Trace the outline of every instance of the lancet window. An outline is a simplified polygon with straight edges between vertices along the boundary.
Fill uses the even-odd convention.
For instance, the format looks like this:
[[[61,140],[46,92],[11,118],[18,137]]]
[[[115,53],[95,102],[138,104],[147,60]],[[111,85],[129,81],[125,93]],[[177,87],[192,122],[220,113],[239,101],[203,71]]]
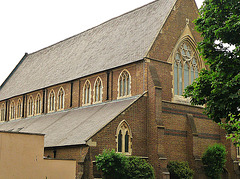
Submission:
[[[17,118],[21,118],[22,116],[22,103],[21,99],[19,99],[17,105]]]
[[[123,70],[125,71],[122,71],[119,77],[118,83],[119,89],[118,96],[121,97],[129,96],[131,92],[131,88],[130,83],[131,85],[131,79],[130,74],[127,70]]]
[[[197,59],[197,55],[196,51],[187,41],[183,41],[185,42],[181,43],[175,54],[174,59],[174,94],[177,95],[182,95],[184,90],[188,85],[192,84],[194,80],[198,77],[199,67]]]
[[[64,89],[61,87],[58,92],[58,110],[60,110],[64,109],[64,95],[65,97]]]
[[[49,112],[51,112],[55,110],[55,94],[53,90],[52,89],[49,95]]]
[[[87,80],[84,85],[83,92],[83,104],[90,104],[91,100],[91,85],[89,81],[90,80]]]
[[[103,88],[102,84],[102,80],[98,77],[95,82],[94,87],[94,101],[97,102],[101,102],[102,100],[102,88]]]
[[[5,121],[5,105],[3,103],[1,106],[1,121]]]
[[[39,93],[36,98],[36,114],[40,114],[41,112],[41,97]]]
[[[31,95],[28,101],[28,116],[32,116],[33,115],[34,107],[33,97]]]
[[[124,121],[120,123],[118,127],[116,137],[117,135],[117,152],[131,154],[132,150],[131,146],[132,142],[132,137],[130,129],[127,123],[125,122],[127,121]]]
[[[11,102],[10,107],[10,118],[11,120],[15,118],[15,103],[13,102]]]

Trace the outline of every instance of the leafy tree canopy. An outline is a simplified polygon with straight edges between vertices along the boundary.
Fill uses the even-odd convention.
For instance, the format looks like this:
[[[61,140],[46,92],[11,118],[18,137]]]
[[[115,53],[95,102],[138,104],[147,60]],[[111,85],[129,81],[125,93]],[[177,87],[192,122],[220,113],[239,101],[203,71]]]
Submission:
[[[240,135],[236,135],[240,132],[235,124],[239,121],[240,115],[239,116],[240,108],[240,34],[240,4],[239,0],[205,0],[202,7],[200,9],[200,17],[195,20],[196,29],[202,34],[203,40],[198,46],[200,53],[206,62],[207,68],[201,71],[198,79],[185,90],[185,97],[191,97],[191,103],[195,105],[205,105],[205,111],[209,118],[223,126],[226,130],[228,134],[235,134],[231,136],[236,141],[240,141]],[[221,120],[225,118],[225,121]]]

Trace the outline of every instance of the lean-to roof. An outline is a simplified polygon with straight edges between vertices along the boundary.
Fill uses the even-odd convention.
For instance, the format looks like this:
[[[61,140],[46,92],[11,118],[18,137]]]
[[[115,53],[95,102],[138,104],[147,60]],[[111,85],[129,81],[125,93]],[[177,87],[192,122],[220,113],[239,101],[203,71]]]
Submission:
[[[98,104],[59,112],[49,113],[45,115],[41,115],[23,119],[16,120],[5,122],[0,124],[0,131],[6,131],[26,133],[32,133],[45,134],[44,147],[60,146],[75,145],[86,144],[86,140],[87,140],[100,130],[123,111],[128,107],[136,100],[140,99],[140,96],[135,96],[130,98],[103,103]]]
[[[61,83],[119,66],[131,63],[140,60],[145,56],[163,25],[175,3],[177,0],[157,0],[151,3],[115,18],[108,21],[100,25],[44,49],[28,55],[18,66],[12,73],[2,86],[0,90],[0,100],[1,100],[47,87],[52,85]]]

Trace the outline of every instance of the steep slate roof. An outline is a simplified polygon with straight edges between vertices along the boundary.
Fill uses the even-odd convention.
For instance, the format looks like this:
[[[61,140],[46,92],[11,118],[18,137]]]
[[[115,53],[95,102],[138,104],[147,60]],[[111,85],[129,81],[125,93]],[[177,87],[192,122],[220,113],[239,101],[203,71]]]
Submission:
[[[129,106],[135,101],[142,97],[140,96],[137,96],[129,98],[105,103],[99,103],[101,104],[63,111],[61,112],[49,113],[45,115],[36,116],[28,118],[16,120],[11,121],[0,124],[0,131],[5,131],[31,133],[45,134],[44,147],[60,146],[73,145],[86,144],[86,140],[87,140],[100,130]]]
[[[150,48],[177,0],[157,0],[142,7],[129,12],[86,31],[49,47],[28,55],[15,70],[14,70],[0,90],[0,100],[8,98],[46,87],[75,79],[108,69],[127,64],[143,59]]]

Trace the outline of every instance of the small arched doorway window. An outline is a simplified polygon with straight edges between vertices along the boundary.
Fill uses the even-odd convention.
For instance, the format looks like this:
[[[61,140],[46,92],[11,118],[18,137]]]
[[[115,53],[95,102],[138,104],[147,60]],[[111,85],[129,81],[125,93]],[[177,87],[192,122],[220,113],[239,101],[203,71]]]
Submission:
[[[117,146],[117,152],[129,154],[129,156],[132,152],[132,136],[130,128],[126,121],[124,121],[126,120],[122,121],[119,125],[117,129],[117,135],[116,133],[117,140],[116,138]]]
[[[131,78],[130,74],[127,70],[123,70],[120,74],[119,76],[118,83],[118,96],[121,97],[129,96],[131,93]]]

